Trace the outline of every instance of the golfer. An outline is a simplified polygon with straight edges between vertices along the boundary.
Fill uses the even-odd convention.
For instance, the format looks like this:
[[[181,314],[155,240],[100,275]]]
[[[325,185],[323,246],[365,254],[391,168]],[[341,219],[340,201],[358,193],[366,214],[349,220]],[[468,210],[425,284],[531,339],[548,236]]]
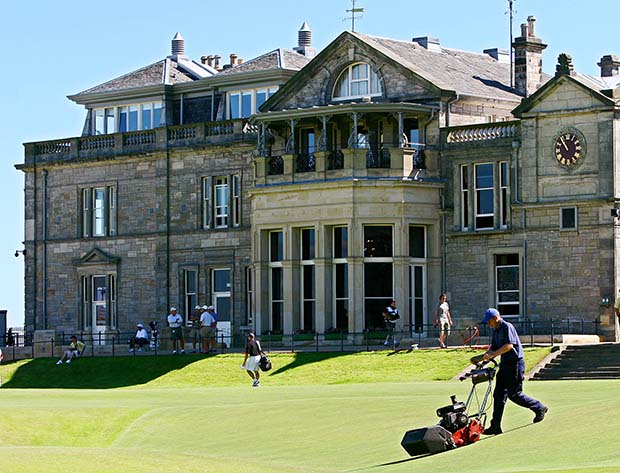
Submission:
[[[517,405],[531,409],[536,414],[532,421],[536,423],[542,421],[549,408],[539,401],[524,394],[522,390],[525,368],[522,346],[515,327],[501,318],[499,311],[494,308],[488,308],[480,324],[488,324],[492,330],[492,344],[486,353],[471,358],[471,362],[475,364],[489,360],[501,355],[501,363],[496,378],[496,383],[493,395],[494,403],[493,416],[489,428],[485,429],[483,433],[489,435],[502,434],[501,422],[506,401],[509,399]]]
[[[246,346],[244,360],[241,367],[246,370],[248,374],[253,380],[252,387],[260,387],[260,375],[259,366],[261,355],[260,357],[261,349],[253,333],[249,333],[247,338],[248,340]]]

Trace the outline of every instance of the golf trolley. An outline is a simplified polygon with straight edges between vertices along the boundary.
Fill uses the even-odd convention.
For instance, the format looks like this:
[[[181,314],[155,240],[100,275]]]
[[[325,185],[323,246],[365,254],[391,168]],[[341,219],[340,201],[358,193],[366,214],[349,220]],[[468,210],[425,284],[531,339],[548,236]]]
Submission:
[[[415,429],[406,432],[401,442],[402,447],[412,456],[438,453],[473,443],[479,440],[484,430],[486,419],[486,410],[492,388],[493,381],[498,367],[497,362],[491,360],[484,362],[478,363],[475,368],[460,377],[460,381],[471,379],[472,387],[466,402],[457,401],[455,394],[451,396],[451,404],[437,409],[436,413],[441,419],[437,425]],[[481,399],[478,397],[477,386],[486,383],[486,389]],[[469,413],[475,400],[477,407],[476,413]]]

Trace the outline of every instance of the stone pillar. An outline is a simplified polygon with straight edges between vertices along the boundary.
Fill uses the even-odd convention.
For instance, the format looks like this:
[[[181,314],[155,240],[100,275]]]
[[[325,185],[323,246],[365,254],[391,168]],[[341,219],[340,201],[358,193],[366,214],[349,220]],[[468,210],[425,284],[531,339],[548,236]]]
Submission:
[[[515,78],[515,88],[517,92],[526,97],[530,95],[534,92],[541,86],[543,78],[542,63],[542,52],[548,46],[542,43],[541,39],[535,36],[534,24],[536,20],[533,16],[528,16],[528,24],[521,24],[521,36],[515,39],[513,43],[515,54],[514,74]]]
[[[60,355],[62,349],[61,344],[61,340],[57,339],[55,330],[35,330],[33,339],[34,345],[34,358],[61,356]]]

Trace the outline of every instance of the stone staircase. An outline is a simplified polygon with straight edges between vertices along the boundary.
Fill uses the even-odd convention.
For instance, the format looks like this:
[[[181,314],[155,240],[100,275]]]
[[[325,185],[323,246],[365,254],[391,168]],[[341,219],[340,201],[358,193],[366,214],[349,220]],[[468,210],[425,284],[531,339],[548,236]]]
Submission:
[[[588,345],[569,345],[559,351],[553,359],[548,362],[530,378],[534,380],[566,380],[589,379],[620,379],[620,344],[608,343],[600,343]]]

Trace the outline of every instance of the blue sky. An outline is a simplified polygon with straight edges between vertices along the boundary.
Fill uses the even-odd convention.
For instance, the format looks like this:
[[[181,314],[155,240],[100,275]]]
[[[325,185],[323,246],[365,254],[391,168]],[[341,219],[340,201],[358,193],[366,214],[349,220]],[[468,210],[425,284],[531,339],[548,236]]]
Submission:
[[[231,52],[246,60],[276,48],[296,46],[298,28],[307,21],[313,33],[313,45],[320,50],[351,24],[344,20],[352,3],[348,0],[315,0],[309,3],[280,0],[222,2],[209,0],[174,2],[159,0],[110,0],[96,4],[75,0],[9,2],[3,5],[1,19],[4,49],[0,78],[0,231],[0,308],[9,310],[9,326],[21,326],[23,322],[23,257],[13,257],[23,238],[23,174],[14,169],[14,164],[23,162],[23,143],[80,136],[85,115],[84,109],[70,102],[66,97],[170,55],[170,40],[178,30],[185,39],[186,54],[197,61],[201,55],[220,54],[225,62]],[[364,33],[406,40],[419,36],[437,37],[443,46],[476,52],[495,47],[507,49],[509,44],[508,0],[358,0],[356,7],[365,9],[363,17],[356,22],[356,30]],[[605,54],[620,54],[620,46],[617,42],[617,2],[610,0],[575,1],[557,0],[515,0],[514,32],[517,37],[528,15],[537,16],[536,33],[548,46],[543,57],[543,69],[553,75],[558,54],[564,52],[571,54],[576,70],[599,76],[598,60]]]

